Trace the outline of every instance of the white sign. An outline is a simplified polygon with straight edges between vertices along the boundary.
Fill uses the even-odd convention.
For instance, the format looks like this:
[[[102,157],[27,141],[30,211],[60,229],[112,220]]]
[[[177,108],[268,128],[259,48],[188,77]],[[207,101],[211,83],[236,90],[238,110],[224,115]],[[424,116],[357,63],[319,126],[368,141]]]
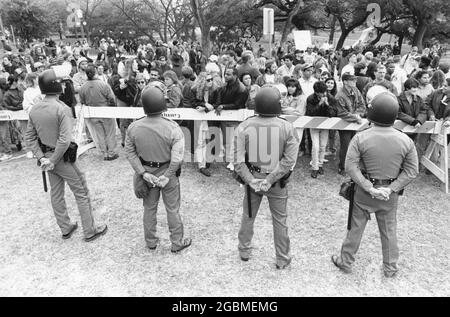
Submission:
[[[306,50],[308,46],[312,46],[312,39],[311,32],[308,30],[302,30],[300,31],[296,30],[298,31],[293,31],[293,33],[296,49],[302,50]]]
[[[273,35],[274,33],[274,10],[270,8],[264,8],[263,11],[263,34],[266,35]]]

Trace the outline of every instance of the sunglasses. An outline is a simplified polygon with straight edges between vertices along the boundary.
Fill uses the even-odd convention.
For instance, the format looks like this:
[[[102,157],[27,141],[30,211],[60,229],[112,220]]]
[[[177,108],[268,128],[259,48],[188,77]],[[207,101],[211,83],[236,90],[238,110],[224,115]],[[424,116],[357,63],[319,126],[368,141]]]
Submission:
[[[212,82],[214,80],[211,78],[205,80],[208,82]]]
[[[138,81],[138,84],[145,84],[145,81]]]

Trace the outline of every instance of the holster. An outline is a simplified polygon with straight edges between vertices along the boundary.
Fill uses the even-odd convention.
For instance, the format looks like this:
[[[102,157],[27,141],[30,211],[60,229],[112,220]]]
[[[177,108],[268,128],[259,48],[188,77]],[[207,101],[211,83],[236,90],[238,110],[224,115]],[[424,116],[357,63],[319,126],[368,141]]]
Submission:
[[[68,148],[64,154],[63,156],[64,162],[68,162],[72,163],[76,162],[77,158],[77,151],[78,147],[77,143],[73,142],[71,142]]]
[[[289,182],[289,179],[292,173],[292,171],[290,171],[279,180],[280,186],[281,188],[285,188]],[[276,184],[275,182],[274,186]]]
[[[146,182],[143,178],[144,177],[138,174],[136,172],[133,177],[133,182],[134,192],[135,194],[138,199],[142,199],[146,197],[149,194],[150,190]]]

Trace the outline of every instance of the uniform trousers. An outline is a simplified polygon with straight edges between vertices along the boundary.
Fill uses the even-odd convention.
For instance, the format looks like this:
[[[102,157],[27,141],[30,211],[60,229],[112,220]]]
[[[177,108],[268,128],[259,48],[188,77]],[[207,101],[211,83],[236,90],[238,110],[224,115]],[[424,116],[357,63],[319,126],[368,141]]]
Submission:
[[[116,130],[116,124],[114,119],[108,118],[89,118],[91,119],[86,119],[86,123],[91,133],[93,139],[96,145],[101,151],[105,157],[112,156],[116,155],[115,150],[117,143],[115,138]]]
[[[72,223],[68,214],[67,208],[64,196],[65,192],[65,185],[66,181],[73,193],[76,201],[81,218],[84,236],[87,237],[91,237],[97,232],[89,192],[84,174],[79,168],[77,163],[71,163],[60,160],[55,166],[53,170],[48,171],[49,181],[51,188],[51,202],[58,226],[59,226],[63,234],[67,234],[72,228]]]
[[[246,190],[243,203],[243,213],[241,221],[241,226],[238,235],[239,244],[238,247],[240,256],[248,258],[251,250],[251,242],[254,232],[254,224],[263,196],[267,196],[272,217],[274,240],[276,255],[276,261],[279,266],[282,266],[286,264],[291,260],[290,251],[290,240],[288,235],[287,218],[287,206],[288,192],[287,187],[281,188],[278,181],[275,186],[266,192],[255,193],[252,188],[250,191],[252,218],[249,218],[247,198],[247,190]],[[255,177],[258,175],[265,175],[263,174],[255,173]]]
[[[167,184],[164,188],[154,187],[149,188],[148,194],[144,196],[143,200],[144,212],[143,222],[144,226],[144,235],[146,243],[149,248],[153,248],[157,246],[159,239],[157,236],[157,212],[160,195],[161,195],[164,203],[167,214],[167,218],[170,235],[170,239],[172,244],[172,249],[179,249],[183,244],[183,240],[184,230],[182,221],[179,212],[181,199],[180,196],[180,185],[178,177],[172,176]]]
[[[382,248],[383,262],[383,270],[389,273],[398,272],[397,264],[399,256],[399,252],[397,238],[397,219],[396,219],[398,203],[398,194],[392,193],[388,201],[379,200],[375,198],[371,198],[370,194],[365,191],[356,184],[353,211],[351,222],[351,230],[348,231],[341,248],[341,254],[342,266],[349,269],[355,260],[355,256],[359,248],[362,237],[367,223],[370,218],[370,213],[375,213],[380,234]]]

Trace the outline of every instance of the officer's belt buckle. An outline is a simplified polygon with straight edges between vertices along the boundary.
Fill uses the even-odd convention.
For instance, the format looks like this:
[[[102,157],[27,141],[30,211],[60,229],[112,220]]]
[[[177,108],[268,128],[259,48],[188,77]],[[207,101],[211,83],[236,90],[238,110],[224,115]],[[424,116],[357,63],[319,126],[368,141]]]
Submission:
[[[264,172],[262,171],[261,167],[256,166],[251,164],[250,166],[252,170],[258,173],[265,174],[270,174],[270,172],[266,172],[268,171]]]

